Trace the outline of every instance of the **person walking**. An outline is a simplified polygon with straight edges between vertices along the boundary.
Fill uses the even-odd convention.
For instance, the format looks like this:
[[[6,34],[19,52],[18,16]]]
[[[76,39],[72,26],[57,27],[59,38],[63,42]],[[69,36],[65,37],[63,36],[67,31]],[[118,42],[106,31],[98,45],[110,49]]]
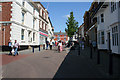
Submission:
[[[13,56],[15,56],[17,54],[18,56],[18,49],[20,48],[19,43],[18,44],[16,39],[14,44],[15,52]]]
[[[84,50],[84,41],[82,41],[82,50]]]
[[[60,53],[63,49],[62,48],[62,42],[60,40],[58,46],[58,50]]]
[[[46,50],[48,50],[49,42],[50,41],[46,41]]]
[[[9,55],[12,55],[11,50],[12,52],[12,43],[10,39],[8,43]]]
[[[96,49],[96,41],[92,41],[92,45],[95,52]]]
[[[52,50],[52,44],[53,46],[52,40],[50,40],[50,50]]]

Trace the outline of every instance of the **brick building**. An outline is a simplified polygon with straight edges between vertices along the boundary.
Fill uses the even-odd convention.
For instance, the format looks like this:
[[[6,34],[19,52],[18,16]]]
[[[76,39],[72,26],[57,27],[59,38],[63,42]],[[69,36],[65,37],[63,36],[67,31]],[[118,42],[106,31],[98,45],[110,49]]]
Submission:
[[[61,32],[54,32],[54,41],[58,41],[57,42],[61,40],[61,41],[66,42],[68,42],[69,38],[68,40],[68,36],[67,33],[63,32],[59,31]]]

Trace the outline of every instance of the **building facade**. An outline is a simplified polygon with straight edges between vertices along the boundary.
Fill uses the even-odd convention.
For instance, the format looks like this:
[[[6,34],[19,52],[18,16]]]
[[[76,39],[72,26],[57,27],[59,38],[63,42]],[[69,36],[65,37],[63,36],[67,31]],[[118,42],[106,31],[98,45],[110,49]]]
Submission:
[[[98,34],[97,32],[98,38],[98,48],[101,49],[108,50],[112,50],[113,53],[120,54],[120,41],[119,43],[120,39],[120,15],[119,17],[120,9],[120,2],[104,2],[100,7],[97,13],[97,19],[98,17],[97,25],[98,26],[97,29]]]
[[[47,19],[49,19],[48,22],[48,27],[49,25],[48,30],[48,36],[47,41],[51,42],[50,41],[51,39],[54,43],[54,28],[51,22],[50,17]]]
[[[1,33],[0,35],[2,39],[0,41],[1,42],[0,45],[2,47],[3,51],[8,48],[4,48],[7,47],[8,47],[8,41],[11,40],[14,45],[14,40],[17,40],[19,43],[21,47],[21,49],[26,49],[30,47],[31,46],[38,46],[45,43],[45,38],[47,38],[48,34],[47,30],[48,24],[47,26],[48,22],[47,23],[48,19],[48,14],[47,10],[43,7],[41,3],[39,3],[39,6],[37,3],[30,0],[2,0],[0,3],[0,9],[1,7],[0,15],[2,15],[0,19],[0,24],[1,28],[0,33]],[[45,37],[40,37],[43,36]]]
[[[38,6],[39,12],[39,44],[42,46],[46,44],[46,42],[48,35],[48,27],[52,27],[50,26],[48,20],[49,22],[48,15],[49,13],[48,12],[40,2],[33,2]]]
[[[63,32],[59,31],[61,32],[54,32],[54,41],[56,41],[56,42],[60,41],[60,40],[64,42],[68,42],[68,37],[67,33]]]
[[[92,2],[91,6],[89,10],[85,12],[84,17],[84,32],[86,43],[88,46],[89,44],[90,39],[91,41],[95,41],[97,44],[97,27],[96,22],[97,24],[97,19],[96,14],[97,10],[96,10],[98,6],[98,2]]]
[[[82,40],[83,37],[85,40],[84,30],[84,22],[79,28],[78,30],[79,40]]]

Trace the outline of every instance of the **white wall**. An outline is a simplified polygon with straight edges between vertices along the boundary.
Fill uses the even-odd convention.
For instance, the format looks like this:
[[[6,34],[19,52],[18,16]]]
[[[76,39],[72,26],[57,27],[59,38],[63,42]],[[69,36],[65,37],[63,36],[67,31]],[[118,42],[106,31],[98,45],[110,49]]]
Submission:
[[[118,3],[115,5],[117,5],[116,9],[112,14],[111,11],[111,6],[109,1],[108,7],[103,10],[102,9],[98,11],[97,16],[98,17],[99,16],[100,18],[100,14],[103,13],[104,13],[104,23],[100,23],[100,21],[98,25],[97,23],[98,28],[97,29],[98,32],[103,31],[104,31],[105,35],[104,33],[105,37],[104,35],[105,40],[105,44],[98,44],[98,48],[101,49],[108,49],[108,41],[107,43],[108,39],[108,34],[107,36],[108,32],[110,32],[111,46],[112,50],[114,53],[118,53],[118,46],[112,46],[112,27],[115,27],[113,26],[118,25],[114,23],[118,23],[118,16],[119,12],[118,14],[119,10],[118,12],[119,6],[118,8]]]
[[[22,1],[24,0],[15,0],[18,2],[14,2],[13,0],[12,8],[13,7],[11,11],[12,11],[12,15],[11,13],[12,16],[11,21],[13,21],[16,23],[12,23],[11,28],[11,33],[10,31],[11,35],[11,38],[10,38],[14,43],[14,40],[18,40],[21,46],[22,45],[39,45],[39,11],[35,10],[35,14],[34,16],[33,13],[33,6],[30,4],[25,0],[25,6],[24,8],[28,11],[25,13],[24,24],[22,24]],[[35,39],[34,43],[33,40],[30,44],[28,41],[28,31],[29,29],[32,33],[31,37],[33,37],[33,32],[35,32],[35,36],[36,34]],[[21,40],[21,29],[24,29],[25,30],[24,34],[25,33],[24,35],[25,39],[23,40]],[[35,16],[36,20],[35,23],[35,27],[33,30],[33,17]]]

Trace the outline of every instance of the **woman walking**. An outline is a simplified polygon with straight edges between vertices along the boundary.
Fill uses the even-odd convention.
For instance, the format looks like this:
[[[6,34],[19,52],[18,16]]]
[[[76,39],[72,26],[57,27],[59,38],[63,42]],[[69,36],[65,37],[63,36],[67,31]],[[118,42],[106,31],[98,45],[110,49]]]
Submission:
[[[62,42],[60,40],[58,46],[58,50],[60,53],[63,49],[62,48]]]

